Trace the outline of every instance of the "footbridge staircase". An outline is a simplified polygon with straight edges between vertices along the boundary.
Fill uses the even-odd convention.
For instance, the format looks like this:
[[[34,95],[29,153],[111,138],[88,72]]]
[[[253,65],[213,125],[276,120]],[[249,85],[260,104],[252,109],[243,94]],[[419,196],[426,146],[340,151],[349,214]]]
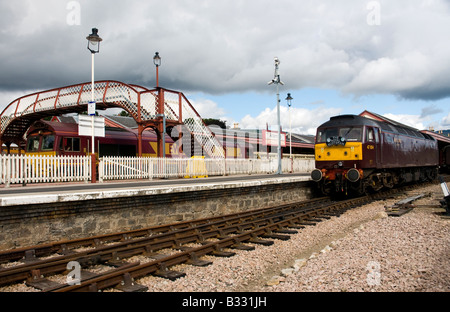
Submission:
[[[203,148],[205,154],[212,158],[225,158],[223,146],[216,140],[213,134],[203,122],[201,117],[183,93],[162,88],[148,89],[141,86],[115,81],[99,81],[94,83],[94,100],[98,109],[120,107],[129,113],[137,122],[140,133],[150,126],[160,133],[164,132],[163,125],[163,117],[166,127],[184,124],[190,132]],[[87,105],[91,100],[92,84],[88,82],[25,95],[11,102],[3,111],[0,116],[1,121],[0,136],[1,142],[7,145],[13,143],[20,144],[26,131],[33,122],[48,116],[53,116],[68,113],[79,113],[87,110]]]

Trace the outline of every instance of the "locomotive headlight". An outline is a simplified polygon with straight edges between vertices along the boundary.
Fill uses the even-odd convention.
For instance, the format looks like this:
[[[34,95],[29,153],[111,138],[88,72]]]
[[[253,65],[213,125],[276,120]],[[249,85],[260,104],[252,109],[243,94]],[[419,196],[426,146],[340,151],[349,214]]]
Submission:
[[[338,166],[341,167],[343,167],[343,163],[341,160],[339,163],[338,161]]]

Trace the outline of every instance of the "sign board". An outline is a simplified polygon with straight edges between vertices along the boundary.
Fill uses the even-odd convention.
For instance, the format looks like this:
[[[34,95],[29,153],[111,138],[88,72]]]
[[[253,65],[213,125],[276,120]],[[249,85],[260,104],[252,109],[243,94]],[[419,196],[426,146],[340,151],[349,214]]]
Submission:
[[[270,146],[278,146],[278,131],[263,130],[263,145]],[[282,147],[286,147],[286,134],[285,132],[281,132],[281,145]]]
[[[79,120],[78,127],[78,134],[81,136],[92,136],[92,118],[94,118],[94,136],[97,137],[105,137],[105,126],[104,117],[90,116],[82,115],[78,115]]]
[[[89,102],[88,105],[88,115],[91,116],[95,116],[96,114],[96,102]]]

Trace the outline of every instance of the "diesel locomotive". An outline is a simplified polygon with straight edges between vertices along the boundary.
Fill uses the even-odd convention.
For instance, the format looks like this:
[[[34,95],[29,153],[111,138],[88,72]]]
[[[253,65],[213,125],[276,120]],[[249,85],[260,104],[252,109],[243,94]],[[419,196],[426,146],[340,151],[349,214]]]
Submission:
[[[410,182],[432,180],[436,179],[438,174],[439,158],[438,145],[436,139],[411,127],[395,122],[380,121],[356,115],[342,115],[333,117],[327,122],[318,127],[315,145],[315,168],[311,174],[311,179],[317,183],[323,194],[329,195],[334,194],[362,194],[378,191],[383,188],[392,188],[397,185]]]

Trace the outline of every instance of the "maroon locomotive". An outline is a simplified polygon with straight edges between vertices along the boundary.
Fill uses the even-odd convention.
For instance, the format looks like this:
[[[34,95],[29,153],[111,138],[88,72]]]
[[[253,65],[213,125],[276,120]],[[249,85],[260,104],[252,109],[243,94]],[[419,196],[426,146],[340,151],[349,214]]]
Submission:
[[[354,193],[363,194],[370,190],[377,191],[384,187],[391,188],[399,184],[415,181],[433,180],[437,178],[439,161],[439,157],[437,141],[431,136],[408,126],[396,122],[382,121],[355,115],[334,116],[327,122],[318,127],[315,148],[315,155],[316,167],[311,174],[312,180],[316,182],[324,194],[337,193],[343,194]]]

